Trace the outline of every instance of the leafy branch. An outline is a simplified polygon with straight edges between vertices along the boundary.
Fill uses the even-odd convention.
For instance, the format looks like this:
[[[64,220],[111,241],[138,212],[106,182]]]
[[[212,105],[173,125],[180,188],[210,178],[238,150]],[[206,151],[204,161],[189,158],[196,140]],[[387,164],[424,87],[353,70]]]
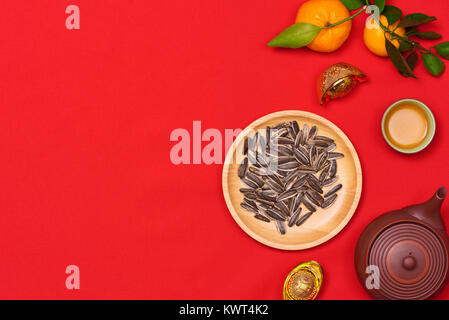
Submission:
[[[416,77],[413,71],[417,64],[420,55],[426,69],[434,76],[440,76],[445,70],[445,64],[441,58],[449,59],[449,42],[443,42],[429,48],[426,48],[417,41],[411,39],[412,36],[419,39],[436,40],[443,38],[438,32],[419,32],[418,27],[438,19],[435,17],[420,13],[415,13],[403,16],[402,10],[394,6],[386,5],[386,0],[340,0],[346,7],[350,11],[359,10],[349,17],[338,22],[321,27],[308,23],[297,23],[287,28],[267,44],[271,47],[298,48],[306,46],[312,42],[322,30],[329,29],[353,19],[366,10],[373,17],[384,32],[385,38],[385,44],[388,55],[393,64],[404,77]],[[388,26],[383,25],[380,21],[379,15],[382,14],[387,18]],[[405,36],[401,36],[395,31],[399,28],[405,28],[406,32]],[[398,39],[400,46],[398,48],[391,42]],[[389,27],[397,23],[397,25],[392,31]],[[369,12],[373,5],[377,9]]]
[[[385,38],[385,44],[388,55],[393,64],[404,77],[416,77],[413,71],[417,64],[419,57],[418,52],[421,56],[425,67],[433,76],[440,76],[445,70],[445,65],[441,57],[449,60],[449,42],[444,42],[432,47],[428,49],[424,47],[417,41],[411,40],[410,37],[415,37],[428,40],[437,40],[443,37],[435,32],[419,32],[418,27],[438,19],[435,17],[420,13],[409,14],[403,17],[402,11],[398,8],[394,6],[386,5],[384,0],[375,0],[372,4],[370,0],[365,0],[364,4],[362,0],[340,0],[349,10],[354,10],[359,8],[364,5],[368,6],[373,5],[377,6],[379,12],[370,12],[374,19],[376,14],[383,14],[387,19],[389,26],[384,26],[379,19],[375,19],[384,32]],[[406,28],[406,38],[396,33],[397,28]],[[392,41],[398,40],[400,44],[399,49],[394,46]],[[388,27],[400,21],[396,27],[392,30]],[[440,57],[431,52],[433,48]],[[403,53],[408,53],[405,58]]]

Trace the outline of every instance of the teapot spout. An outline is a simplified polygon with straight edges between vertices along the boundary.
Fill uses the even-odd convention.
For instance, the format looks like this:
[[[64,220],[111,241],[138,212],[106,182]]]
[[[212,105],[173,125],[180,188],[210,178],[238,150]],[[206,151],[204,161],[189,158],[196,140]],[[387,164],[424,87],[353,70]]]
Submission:
[[[410,206],[403,209],[408,213],[416,218],[428,223],[440,231],[445,232],[445,228],[444,223],[441,217],[440,209],[447,195],[447,190],[445,187],[441,187],[435,193],[432,198],[422,204]]]
[[[444,187],[442,187],[438,189],[434,196],[430,201],[434,202],[438,209],[438,211],[441,207],[443,202],[447,195],[447,189]]]

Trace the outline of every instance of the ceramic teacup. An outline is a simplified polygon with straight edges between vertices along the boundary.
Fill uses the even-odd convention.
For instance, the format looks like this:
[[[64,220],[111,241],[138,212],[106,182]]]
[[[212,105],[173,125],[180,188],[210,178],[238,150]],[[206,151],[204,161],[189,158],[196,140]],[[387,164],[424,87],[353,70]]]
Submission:
[[[384,138],[389,145],[394,149],[399,152],[403,153],[410,154],[416,153],[421,151],[427,147],[433,139],[435,134],[436,128],[436,124],[434,116],[431,110],[423,102],[413,99],[402,99],[392,104],[385,112],[383,116],[382,123],[382,131]],[[391,121],[394,112],[396,112],[402,106],[412,106],[421,112],[423,117],[427,122],[427,126],[425,136],[417,144],[405,146],[406,145],[401,145],[394,140],[389,132],[389,121]],[[413,126],[411,123],[408,128],[406,122],[401,124],[406,126],[405,130],[413,130]]]

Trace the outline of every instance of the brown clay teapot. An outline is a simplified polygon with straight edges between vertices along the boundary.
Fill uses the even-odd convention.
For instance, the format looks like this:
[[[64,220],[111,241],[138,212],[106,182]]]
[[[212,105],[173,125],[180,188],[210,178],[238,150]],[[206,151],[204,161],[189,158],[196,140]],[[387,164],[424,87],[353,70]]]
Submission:
[[[355,259],[355,266],[358,277],[362,285],[374,299],[428,299],[436,296],[446,285],[448,277],[449,240],[440,213],[440,209],[447,192],[446,188],[441,187],[431,199],[424,203],[406,207],[401,210],[391,211],[373,220],[362,233],[356,246]]]

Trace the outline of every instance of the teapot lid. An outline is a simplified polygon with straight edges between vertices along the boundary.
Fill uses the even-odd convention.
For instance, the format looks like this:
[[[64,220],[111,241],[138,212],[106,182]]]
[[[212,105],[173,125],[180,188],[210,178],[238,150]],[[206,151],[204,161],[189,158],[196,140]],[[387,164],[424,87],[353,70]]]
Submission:
[[[444,283],[448,269],[447,256],[447,252],[438,235],[425,225],[418,222],[408,221],[403,221],[391,225],[384,229],[377,237],[371,245],[368,256],[368,265],[379,267],[380,285],[379,291],[386,299],[425,299],[433,295],[441,286]]]

